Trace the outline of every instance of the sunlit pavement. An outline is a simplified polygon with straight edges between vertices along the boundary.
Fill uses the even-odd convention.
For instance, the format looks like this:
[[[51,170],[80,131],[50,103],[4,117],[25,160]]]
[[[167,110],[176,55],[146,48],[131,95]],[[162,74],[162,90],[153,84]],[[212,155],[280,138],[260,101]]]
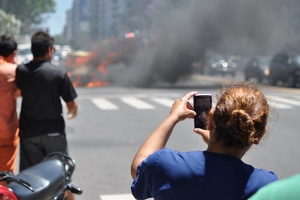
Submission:
[[[222,84],[228,81],[244,81],[243,77],[239,76],[234,77],[228,76],[208,76],[196,74],[195,74],[186,79],[182,79],[175,84],[174,85],[174,86],[199,87],[210,87],[208,86],[214,87],[212,86],[218,87]],[[281,86],[282,85],[272,86],[265,83],[262,85],[269,90],[274,90],[294,93],[296,94],[300,94],[300,88],[292,88]]]
[[[155,87],[176,87],[181,88],[188,87],[192,88],[207,87],[218,87],[223,83],[226,81],[229,81],[233,78],[228,76],[223,77],[217,76],[208,76],[196,74],[186,77],[184,77],[179,80],[175,83],[171,84],[172,83],[160,83],[160,82],[155,84]]]

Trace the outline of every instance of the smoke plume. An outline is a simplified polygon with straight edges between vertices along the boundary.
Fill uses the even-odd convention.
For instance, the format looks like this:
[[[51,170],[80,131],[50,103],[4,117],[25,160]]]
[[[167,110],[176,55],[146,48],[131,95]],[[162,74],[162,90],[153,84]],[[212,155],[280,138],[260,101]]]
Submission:
[[[288,8],[283,0],[197,0],[193,1],[185,1],[184,5],[166,9],[160,13],[156,13],[154,23],[156,26],[152,33],[154,39],[146,47],[140,48],[129,63],[119,63],[108,67],[109,80],[116,84],[146,86],[150,86],[159,82],[163,82],[174,83],[182,77],[187,76],[194,72],[193,63],[204,63],[206,58],[209,53],[214,52],[226,55],[239,55],[245,57],[255,55],[271,55],[285,47],[288,43],[290,26],[288,25],[289,14]]]

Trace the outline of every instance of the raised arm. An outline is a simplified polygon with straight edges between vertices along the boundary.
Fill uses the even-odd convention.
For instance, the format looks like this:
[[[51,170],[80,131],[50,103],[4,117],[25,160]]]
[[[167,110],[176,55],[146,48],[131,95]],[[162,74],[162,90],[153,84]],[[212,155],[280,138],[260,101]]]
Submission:
[[[181,99],[177,99],[173,104],[170,112],[166,119],[159,125],[156,129],[146,140],[142,145],[136,154],[132,162],[131,169],[131,175],[133,179],[136,177],[137,168],[139,164],[151,154],[160,149],[164,148],[175,126],[178,122],[186,119],[187,118],[193,118],[196,114],[192,107],[188,101],[190,98],[196,94],[196,92],[191,92],[187,94]]]

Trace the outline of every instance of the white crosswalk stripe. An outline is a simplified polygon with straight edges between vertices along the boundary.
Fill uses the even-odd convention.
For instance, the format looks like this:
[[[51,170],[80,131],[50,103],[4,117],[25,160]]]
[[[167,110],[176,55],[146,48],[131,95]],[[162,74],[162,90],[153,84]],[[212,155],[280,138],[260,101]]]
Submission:
[[[100,195],[100,200],[135,200],[135,198],[130,194],[110,194],[106,195]],[[149,198],[148,200],[153,200],[153,198]]]
[[[153,101],[162,105],[169,107],[171,107],[174,101],[173,99],[163,98],[152,98]]]
[[[146,102],[134,97],[122,97],[121,100],[122,101],[133,107],[137,109],[153,109],[156,108],[152,105],[147,103]]]
[[[115,194],[111,195],[100,195],[100,200],[135,200],[135,198],[130,194]]]
[[[292,105],[296,103],[298,103],[298,105],[300,105],[299,102],[294,101],[296,100],[290,100],[290,99],[277,96],[272,96],[271,95],[267,96],[267,97],[270,104],[273,108],[282,109],[292,109],[293,106]]]
[[[91,101],[99,108],[103,110],[117,110],[118,108],[118,106],[114,104],[110,101],[104,98],[92,98]]]
[[[271,107],[278,109],[290,109],[293,107],[289,105],[276,102],[271,101],[268,103],[272,106]]]
[[[115,98],[117,97],[112,98],[108,97],[94,97],[89,100],[100,109],[103,110],[116,110],[121,109],[122,105],[117,105],[118,103],[116,102],[120,101],[131,107],[135,109],[142,110],[152,110],[158,107],[158,106],[162,106],[170,108],[171,107],[173,103],[175,98],[173,97],[168,98],[164,97],[149,97],[145,96],[141,97],[127,96],[129,97],[123,97]],[[292,99],[287,97],[273,96],[269,95],[268,98],[270,104],[273,108],[280,109],[291,109],[295,107],[295,106],[300,107],[300,97],[295,97]],[[213,100],[213,107],[217,103]],[[191,100],[190,104],[193,104],[192,100]],[[114,99],[114,101],[111,100]]]
[[[281,102],[287,104],[298,106],[300,106],[300,102],[299,100],[295,100],[281,97],[277,96],[268,96],[272,101],[272,99],[276,102]]]

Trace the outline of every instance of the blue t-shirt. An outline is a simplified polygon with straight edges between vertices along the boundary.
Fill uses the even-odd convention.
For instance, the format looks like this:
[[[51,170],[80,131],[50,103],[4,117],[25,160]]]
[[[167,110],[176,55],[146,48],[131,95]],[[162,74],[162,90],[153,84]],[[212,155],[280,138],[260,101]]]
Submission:
[[[152,197],[156,200],[191,200],[195,199],[216,200],[225,200],[246,199],[263,186],[278,179],[274,173],[263,169],[257,169],[243,162],[239,159],[231,156],[204,151],[179,152],[165,148],[152,154],[138,166],[137,176],[133,182],[131,188],[132,193],[136,199],[144,199]]]

